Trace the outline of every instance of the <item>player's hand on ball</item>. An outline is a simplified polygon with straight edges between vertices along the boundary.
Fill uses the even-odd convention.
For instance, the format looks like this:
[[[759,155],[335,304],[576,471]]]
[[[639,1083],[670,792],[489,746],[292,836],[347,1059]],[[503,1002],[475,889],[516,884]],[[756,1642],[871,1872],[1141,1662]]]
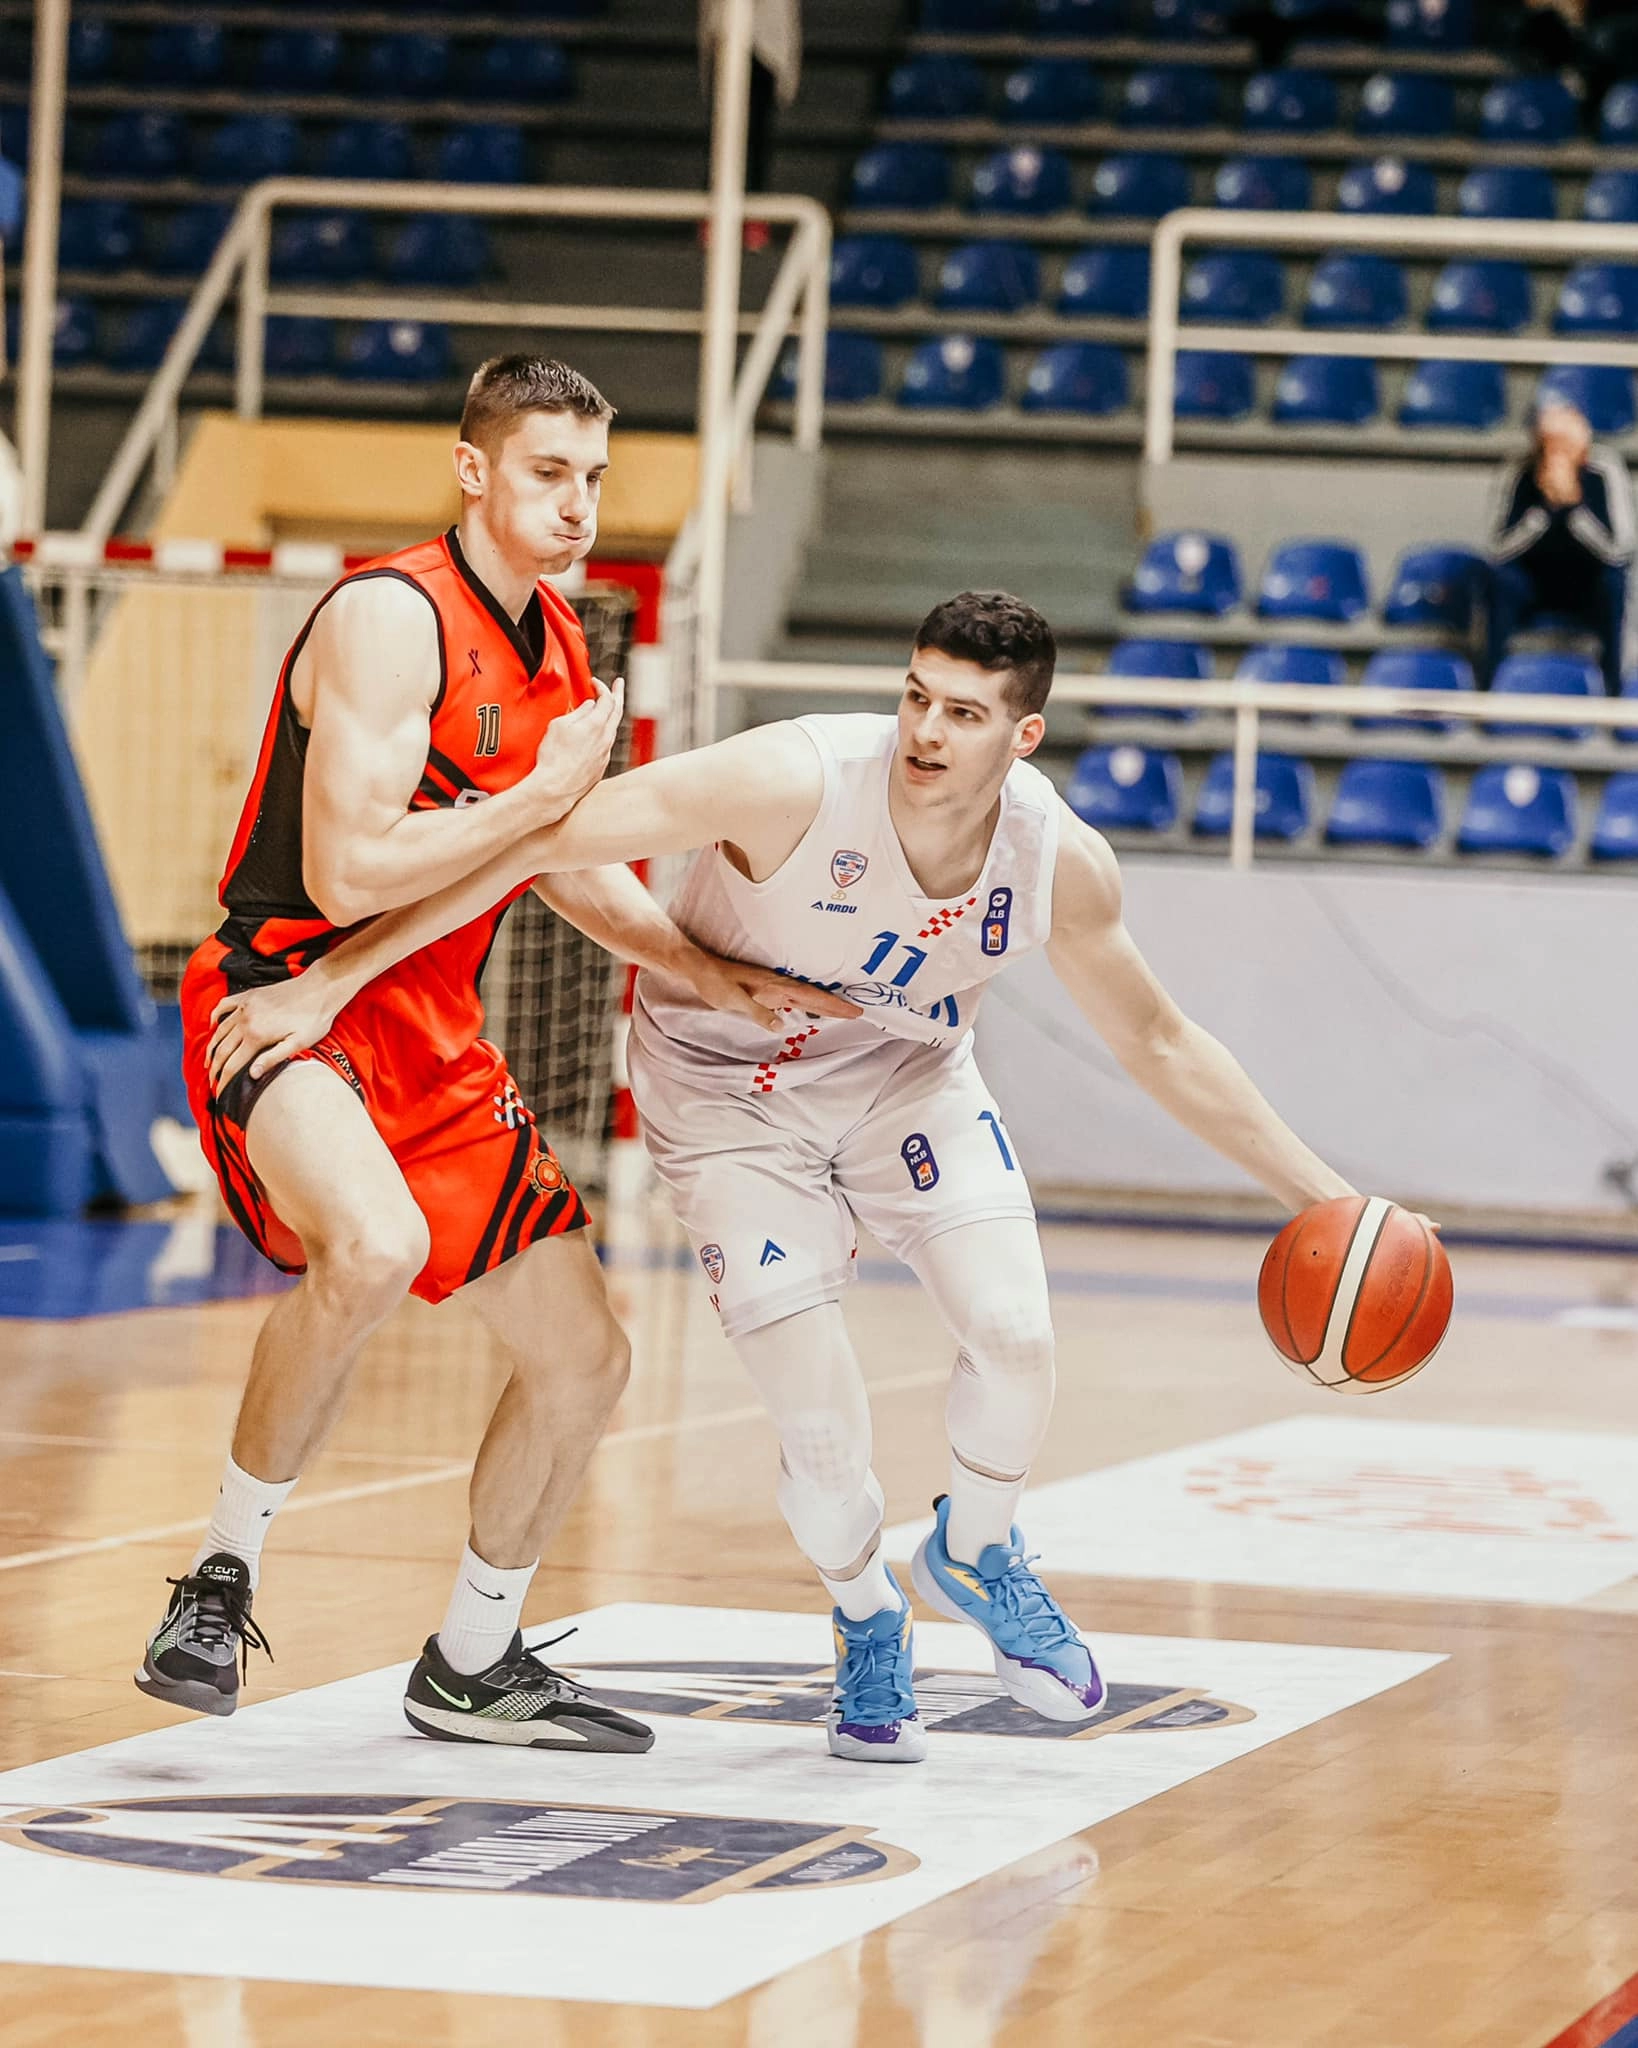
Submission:
[[[535,778],[552,812],[550,822],[556,822],[602,778],[623,718],[625,678],[617,678],[611,687],[593,679],[595,695],[571,711],[552,720],[544,734],[537,755]]]
[[[745,1016],[772,1033],[783,1030],[788,1011],[798,1009],[812,1015],[851,1020],[863,1014],[860,1006],[828,991],[768,969],[725,959],[697,948],[691,971],[692,982],[701,999],[714,1009]]]
[[[218,1096],[247,1065],[254,1080],[321,1040],[331,1029],[339,1006],[325,986],[321,975],[312,970],[284,981],[223,998],[212,1014],[213,1031],[207,1054],[212,1094]]]

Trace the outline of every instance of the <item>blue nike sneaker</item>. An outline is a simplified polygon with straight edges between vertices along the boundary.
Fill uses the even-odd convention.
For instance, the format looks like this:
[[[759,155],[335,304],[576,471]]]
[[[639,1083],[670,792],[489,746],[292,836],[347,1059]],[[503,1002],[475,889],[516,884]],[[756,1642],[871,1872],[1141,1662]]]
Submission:
[[[913,1661],[911,1608],[894,1581],[900,1604],[860,1621],[849,1620],[838,1607],[832,1614],[837,1657],[836,1687],[827,1721],[829,1749],[833,1755],[858,1762],[915,1763],[925,1758],[925,1734],[918,1715],[912,1687]]]
[[[949,1496],[940,1495],[935,1502],[935,1527],[915,1552],[911,1576],[918,1595],[940,1613],[978,1628],[991,1643],[996,1674],[1007,1692],[1021,1704],[1054,1721],[1080,1721],[1092,1718],[1102,1706],[1106,1690],[1088,1647],[1032,1568],[1015,1525],[1007,1545],[987,1545],[974,1567],[951,1559],[945,1546]]]

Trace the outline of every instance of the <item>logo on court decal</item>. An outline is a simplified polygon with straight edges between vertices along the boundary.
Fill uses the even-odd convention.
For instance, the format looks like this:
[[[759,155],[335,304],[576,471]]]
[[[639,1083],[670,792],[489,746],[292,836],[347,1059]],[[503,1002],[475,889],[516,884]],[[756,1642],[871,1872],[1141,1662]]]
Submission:
[[[787,1253],[770,1237],[765,1243],[759,1261],[759,1266],[763,1268],[786,1261]]]
[[[990,892],[982,925],[982,951],[987,956],[1000,956],[1007,950],[1013,894],[1011,887],[997,887]]]
[[[1124,1733],[1182,1732],[1247,1723],[1256,1717],[1250,1708],[1214,1697],[1199,1688],[1155,1683],[1113,1683],[1098,1715],[1088,1723],[1052,1722],[1015,1703],[991,1674],[916,1668],[913,1681],[922,1722],[943,1732],[1048,1741],[1083,1740]],[[835,1686],[834,1667],[768,1662],[690,1661],[673,1663],[603,1662],[576,1667],[569,1675],[597,1691],[598,1697],[625,1712],[735,1722],[823,1725]]]
[[[840,849],[833,853],[831,864],[832,877],[839,889],[847,889],[861,879],[868,867],[868,857],[856,850]]]
[[[913,1133],[906,1138],[900,1148],[913,1187],[919,1191],[929,1191],[938,1184],[940,1175],[935,1156],[925,1134]]]
[[[664,1903],[696,1903],[739,1891],[801,1890],[899,1877],[919,1867],[913,1853],[873,1839],[867,1826],[493,1799],[331,1794],[207,1796],[0,1809],[0,1839],[15,1846],[123,1866],[190,1874],[325,1885]]]
[[[699,1255],[702,1266],[713,1285],[720,1286],[725,1274],[725,1257],[721,1247],[715,1243],[710,1243],[700,1249]]]

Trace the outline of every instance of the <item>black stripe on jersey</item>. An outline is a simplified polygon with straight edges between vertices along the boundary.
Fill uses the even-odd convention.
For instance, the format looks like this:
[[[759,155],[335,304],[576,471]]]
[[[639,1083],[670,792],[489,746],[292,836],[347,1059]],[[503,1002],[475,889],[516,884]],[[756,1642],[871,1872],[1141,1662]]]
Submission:
[[[533,1124],[523,1120],[516,1129],[514,1149],[500,1192],[466,1275],[467,1282],[475,1280],[489,1269],[495,1245],[529,1163],[535,1134]]]
[[[541,1238],[563,1234],[589,1224],[590,1217],[577,1190],[566,1184],[546,1199],[526,1232],[522,1248],[526,1249]]]

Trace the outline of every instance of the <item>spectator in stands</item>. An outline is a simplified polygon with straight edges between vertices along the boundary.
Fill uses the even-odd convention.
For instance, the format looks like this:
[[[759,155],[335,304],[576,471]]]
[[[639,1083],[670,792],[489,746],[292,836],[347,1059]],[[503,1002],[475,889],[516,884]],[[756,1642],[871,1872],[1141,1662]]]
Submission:
[[[1512,63],[1540,71],[1579,77],[1582,96],[1582,118],[1589,135],[1598,135],[1599,111],[1605,94],[1613,84],[1638,72],[1638,11],[1629,0],[1493,0],[1477,12],[1478,39]]]
[[[1627,578],[1634,554],[1634,505],[1627,470],[1617,454],[1593,449],[1590,424],[1578,409],[1562,400],[1548,399],[1537,411],[1530,454],[1501,474],[1493,535],[1487,678],[1493,675],[1514,632],[1540,618],[1568,619],[1598,634],[1606,693],[1620,694]]]
[[[768,191],[772,160],[775,105],[789,106],[796,96],[800,72],[801,46],[800,0],[753,0],[752,61],[748,103],[745,188],[748,193]],[[724,0],[699,0],[699,31],[702,72],[710,80],[716,48],[724,29]],[[766,246],[769,238],[766,222],[746,220],[745,245],[755,250]]]
[[[1228,9],[1227,24],[1231,32],[1249,38],[1256,48],[1258,64],[1264,71],[1284,67],[1293,43],[1320,39],[1367,43],[1381,42],[1386,34],[1387,0],[1322,0],[1322,5],[1298,11],[1282,9],[1274,0],[1241,0]]]

